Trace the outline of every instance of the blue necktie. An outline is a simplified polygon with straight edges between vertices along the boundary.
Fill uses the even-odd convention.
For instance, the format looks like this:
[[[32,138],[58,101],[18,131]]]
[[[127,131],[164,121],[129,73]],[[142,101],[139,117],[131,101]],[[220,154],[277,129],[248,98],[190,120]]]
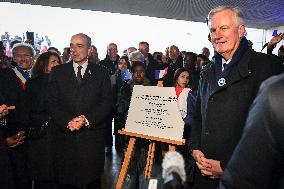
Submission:
[[[223,72],[225,70],[228,65],[227,63],[223,63]]]

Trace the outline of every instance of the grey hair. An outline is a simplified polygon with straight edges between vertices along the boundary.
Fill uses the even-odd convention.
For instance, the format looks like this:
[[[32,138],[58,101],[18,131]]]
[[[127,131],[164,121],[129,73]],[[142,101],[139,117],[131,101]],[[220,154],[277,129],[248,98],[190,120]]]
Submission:
[[[31,54],[32,54],[33,57],[34,55],[35,57],[36,53],[32,45],[28,43],[20,42],[22,43],[16,43],[13,47],[11,51],[12,53],[13,58],[15,55],[15,51],[20,48],[24,48],[29,49]]]
[[[133,51],[135,52],[131,52],[129,56],[129,59],[131,62],[136,61],[144,62],[144,58],[143,54],[139,51]]]
[[[240,8],[236,7],[224,6],[219,6],[213,9],[209,12],[208,17],[209,23],[210,21],[215,14],[222,11],[229,10],[233,12],[235,17],[236,23],[238,26],[244,24],[244,17],[242,12]]]
[[[87,35],[83,33],[79,33],[75,35],[74,36],[78,35],[84,37],[86,40],[88,48],[89,47],[91,47],[92,43],[92,42],[91,38]]]

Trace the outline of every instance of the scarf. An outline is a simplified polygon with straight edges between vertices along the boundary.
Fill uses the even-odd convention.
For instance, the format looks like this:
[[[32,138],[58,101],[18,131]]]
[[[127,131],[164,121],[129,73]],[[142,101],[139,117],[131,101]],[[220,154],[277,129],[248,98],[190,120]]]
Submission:
[[[237,64],[237,63],[242,57],[246,51],[249,47],[248,45],[248,41],[245,36],[243,38],[240,43],[239,47],[235,53],[234,54],[231,60],[222,73],[222,55],[216,52],[215,53],[215,69],[217,80],[215,81],[217,81],[221,78],[223,78],[227,76],[233,66]]]
[[[177,100],[178,109],[180,112],[182,118],[184,119],[186,117],[187,113],[187,100],[188,94],[190,91],[190,89],[188,88],[176,87],[175,90],[176,90]]]

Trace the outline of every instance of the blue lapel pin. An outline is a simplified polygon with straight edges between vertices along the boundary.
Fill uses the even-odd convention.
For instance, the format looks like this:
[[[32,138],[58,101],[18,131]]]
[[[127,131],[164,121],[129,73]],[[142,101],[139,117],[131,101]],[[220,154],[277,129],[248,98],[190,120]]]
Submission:
[[[223,86],[227,83],[226,82],[225,78],[220,78],[218,81],[218,86],[222,87]]]

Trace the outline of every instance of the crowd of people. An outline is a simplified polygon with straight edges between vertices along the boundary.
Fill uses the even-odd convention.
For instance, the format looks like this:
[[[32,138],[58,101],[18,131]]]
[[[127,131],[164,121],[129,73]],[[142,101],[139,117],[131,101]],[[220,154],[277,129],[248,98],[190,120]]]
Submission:
[[[90,37],[83,33],[74,34],[70,40],[70,47],[64,48],[62,56],[56,47],[51,47],[45,52],[38,54],[29,42],[19,42],[11,45],[12,57],[5,56],[5,47],[0,45],[0,188],[27,189],[57,189],[100,188],[105,158],[112,155],[113,136],[115,140],[115,149],[123,156],[127,146],[128,137],[117,133],[125,125],[134,85],[174,87],[179,111],[184,122],[184,133],[183,138],[187,141],[186,145],[175,148],[184,157],[186,178],[180,179],[183,184],[177,184],[178,188],[208,189],[226,188],[283,188],[284,168],[283,141],[281,137],[284,133],[282,116],[283,94],[280,90],[283,84],[283,74],[270,81],[265,82],[258,95],[259,88],[263,81],[274,75],[282,74],[283,70],[284,46],[279,47],[278,56],[271,54],[275,45],[284,39],[284,35],[280,34],[273,37],[267,45],[267,55],[253,50],[245,36],[246,31],[241,9],[222,6],[211,10],[208,16],[209,38],[215,51],[211,61],[209,48],[204,47],[201,54],[179,50],[177,46],[173,45],[166,49],[165,53],[159,52],[149,53],[150,44],[142,40],[137,47],[128,47],[122,55],[118,55],[117,43],[108,43],[106,58],[99,60],[97,50]],[[139,188],[147,154],[148,140],[138,139],[128,173],[130,180],[125,188]],[[160,158],[167,149],[160,142],[157,152]],[[165,184],[167,189],[171,186],[168,179]],[[260,170],[258,165],[266,167]],[[267,149],[268,154],[262,148]]]

